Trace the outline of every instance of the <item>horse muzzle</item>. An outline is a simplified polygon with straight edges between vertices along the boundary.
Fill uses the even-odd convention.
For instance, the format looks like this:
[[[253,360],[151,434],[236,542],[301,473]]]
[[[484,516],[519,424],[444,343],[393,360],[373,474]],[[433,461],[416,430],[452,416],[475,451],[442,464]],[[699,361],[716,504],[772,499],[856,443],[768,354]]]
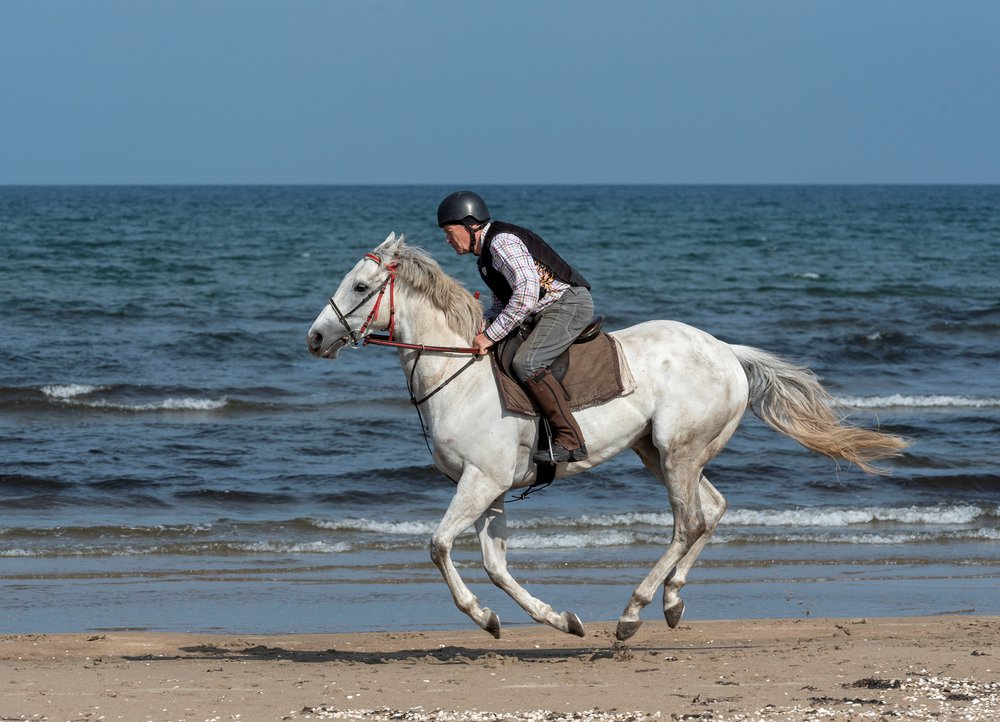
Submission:
[[[325,340],[323,334],[317,331],[310,331],[307,337],[307,345],[311,354],[318,357],[331,359],[335,359],[342,348],[348,344],[349,340],[349,336],[345,335],[330,341]]]

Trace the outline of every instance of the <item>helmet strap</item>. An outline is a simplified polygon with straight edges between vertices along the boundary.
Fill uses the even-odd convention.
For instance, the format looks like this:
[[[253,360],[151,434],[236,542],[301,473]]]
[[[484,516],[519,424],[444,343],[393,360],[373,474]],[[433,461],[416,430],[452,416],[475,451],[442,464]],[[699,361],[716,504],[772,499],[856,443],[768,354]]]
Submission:
[[[475,245],[476,245],[475,231],[472,224],[468,223],[463,223],[463,225],[468,231],[470,240],[469,245],[469,253],[474,254]]]

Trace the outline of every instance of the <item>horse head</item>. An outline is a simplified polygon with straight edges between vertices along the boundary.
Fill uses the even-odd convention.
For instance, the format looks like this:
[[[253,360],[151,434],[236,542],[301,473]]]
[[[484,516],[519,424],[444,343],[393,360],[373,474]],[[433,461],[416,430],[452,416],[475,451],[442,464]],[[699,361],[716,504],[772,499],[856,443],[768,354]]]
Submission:
[[[342,280],[337,290],[311,326],[307,335],[307,344],[310,352],[316,356],[332,359],[336,358],[342,348],[349,345],[356,347],[369,332],[387,329],[390,319],[390,310],[387,304],[380,303],[392,272],[389,268],[393,258],[403,246],[404,237],[391,232],[382,244],[358,261]]]

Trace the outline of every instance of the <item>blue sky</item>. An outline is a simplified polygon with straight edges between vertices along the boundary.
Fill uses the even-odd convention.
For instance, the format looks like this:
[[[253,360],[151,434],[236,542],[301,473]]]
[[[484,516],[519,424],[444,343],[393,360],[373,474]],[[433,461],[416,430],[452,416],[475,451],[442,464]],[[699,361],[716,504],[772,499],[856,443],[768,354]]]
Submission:
[[[0,10],[0,183],[441,183],[1000,183],[1000,2],[899,0],[721,0],[710,2],[547,0],[489,2],[429,0],[231,0],[1,0]]]

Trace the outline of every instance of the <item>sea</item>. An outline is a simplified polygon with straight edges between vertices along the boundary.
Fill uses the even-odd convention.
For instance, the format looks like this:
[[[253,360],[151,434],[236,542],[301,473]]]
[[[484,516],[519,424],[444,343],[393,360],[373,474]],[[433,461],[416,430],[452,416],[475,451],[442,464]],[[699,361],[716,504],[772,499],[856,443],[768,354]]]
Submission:
[[[306,332],[349,268],[393,231],[431,252],[447,272],[487,299],[472,258],[455,256],[434,223],[437,202],[456,188],[432,186],[179,186],[17,187],[0,187],[0,633],[95,632],[129,629],[258,634],[471,628],[429,560],[428,542],[455,489],[432,465],[395,351],[372,346],[342,352],[337,360],[314,359],[307,351]],[[912,446],[879,478],[807,451],[750,415],[705,473],[729,500],[729,509],[684,588],[688,620],[1000,613],[1000,186],[495,186],[476,187],[498,218],[535,229],[588,278],[609,331],[652,319],[678,319],[732,343],[756,346],[811,366],[854,422],[910,438]],[[628,454],[510,504],[510,568],[533,594],[588,621],[613,620],[670,541],[672,521],[665,490]],[[457,540],[456,563],[474,591],[508,625],[534,624],[481,571],[475,537],[467,532]],[[658,600],[643,618],[660,619]]]

